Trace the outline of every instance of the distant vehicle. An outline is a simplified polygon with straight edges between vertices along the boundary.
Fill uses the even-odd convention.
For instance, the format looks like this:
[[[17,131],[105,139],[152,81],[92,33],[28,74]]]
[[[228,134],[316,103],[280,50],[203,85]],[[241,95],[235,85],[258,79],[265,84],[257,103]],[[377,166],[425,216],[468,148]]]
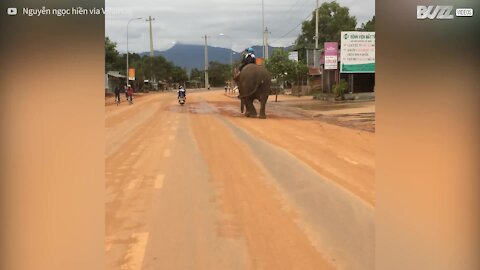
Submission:
[[[178,100],[179,104],[183,106],[185,102],[185,97],[183,96],[179,97],[178,96]]]
[[[134,90],[130,84],[129,86],[128,84],[126,93],[127,95],[127,99],[130,105],[133,104],[133,94]]]
[[[183,86],[179,86],[178,95],[178,100],[179,104],[183,106],[186,100],[186,91]]]

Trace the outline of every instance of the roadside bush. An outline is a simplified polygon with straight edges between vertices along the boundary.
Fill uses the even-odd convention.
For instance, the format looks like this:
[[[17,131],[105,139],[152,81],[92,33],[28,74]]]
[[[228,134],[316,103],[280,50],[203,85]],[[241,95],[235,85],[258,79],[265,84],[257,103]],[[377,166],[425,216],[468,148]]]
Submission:
[[[322,88],[320,86],[316,86],[318,87],[312,88],[311,89],[308,94],[308,95],[316,97],[314,96],[316,96],[322,93]]]
[[[341,98],[343,99],[344,94],[348,88],[348,84],[343,78],[338,84],[334,85],[333,90],[334,95],[335,93],[336,98]]]

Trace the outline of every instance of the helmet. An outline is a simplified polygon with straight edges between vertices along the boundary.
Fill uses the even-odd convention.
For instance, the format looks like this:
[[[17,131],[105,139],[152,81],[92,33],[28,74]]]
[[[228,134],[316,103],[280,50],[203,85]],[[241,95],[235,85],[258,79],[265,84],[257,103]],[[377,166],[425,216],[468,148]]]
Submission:
[[[249,47],[249,49],[248,47],[246,51],[249,53],[254,53],[254,52],[253,48]]]
[[[183,85],[182,87],[180,84],[179,89],[183,89]]]

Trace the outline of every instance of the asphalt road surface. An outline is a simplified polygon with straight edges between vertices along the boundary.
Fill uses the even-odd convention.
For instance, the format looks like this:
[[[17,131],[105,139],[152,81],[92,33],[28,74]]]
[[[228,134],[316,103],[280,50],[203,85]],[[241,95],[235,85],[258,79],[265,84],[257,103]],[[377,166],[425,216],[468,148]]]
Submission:
[[[176,100],[176,93],[147,94],[136,98],[131,106],[124,101],[117,107],[111,101],[106,102],[105,126],[106,152],[106,269],[213,269],[373,269],[374,195],[374,133],[339,126],[316,120],[306,119],[275,106],[267,107],[267,120],[247,118],[241,115],[238,100],[227,96],[221,91],[192,91],[188,92],[186,104],[181,107]]]

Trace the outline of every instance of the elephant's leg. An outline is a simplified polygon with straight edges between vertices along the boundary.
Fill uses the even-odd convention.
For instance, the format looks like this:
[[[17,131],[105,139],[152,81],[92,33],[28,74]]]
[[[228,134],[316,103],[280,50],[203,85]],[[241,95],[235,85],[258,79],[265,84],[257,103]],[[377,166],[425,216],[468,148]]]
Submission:
[[[252,98],[248,98],[245,103],[246,109],[247,109],[247,113],[245,115],[248,117],[256,117],[257,115],[257,113],[255,108],[253,104],[253,100]]]
[[[264,119],[266,119],[266,115],[265,111],[266,107],[266,103],[268,99],[268,95],[265,96],[260,99],[260,113],[259,118]]]
[[[241,104],[240,102],[241,111],[242,115],[244,113],[245,103],[245,98],[243,98],[240,100]]]
[[[251,98],[249,102],[251,107],[251,114],[253,117],[257,117],[257,112],[253,102],[254,102],[254,98]]]
[[[247,98],[246,97],[243,103],[243,105],[245,109],[245,116],[249,117],[253,116],[250,114],[252,113],[249,99]]]

